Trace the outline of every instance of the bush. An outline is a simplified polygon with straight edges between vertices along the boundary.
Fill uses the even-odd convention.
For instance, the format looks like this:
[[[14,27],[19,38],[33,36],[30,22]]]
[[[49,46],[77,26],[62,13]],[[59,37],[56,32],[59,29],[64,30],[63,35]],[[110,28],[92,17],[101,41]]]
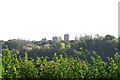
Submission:
[[[98,54],[94,52],[94,56],[91,56],[92,64],[89,64],[89,63],[86,58],[82,49],[81,47],[80,49],[80,53],[81,51],[82,58],[76,57],[77,58],[69,57],[66,55],[62,56],[64,55],[57,56],[57,55],[55,52],[53,59],[50,61],[46,61],[48,60],[44,57],[37,57],[37,59],[36,60],[32,59],[28,59],[27,54],[26,52],[24,58],[22,58],[18,55],[14,55],[14,57],[9,50],[10,49],[6,49],[2,50],[2,55],[3,53],[2,60],[2,77],[3,79],[12,78],[14,79],[19,78],[89,78],[87,79],[96,78],[109,78],[120,79],[120,55],[116,53],[114,56],[114,58],[108,58],[109,62],[104,62]]]

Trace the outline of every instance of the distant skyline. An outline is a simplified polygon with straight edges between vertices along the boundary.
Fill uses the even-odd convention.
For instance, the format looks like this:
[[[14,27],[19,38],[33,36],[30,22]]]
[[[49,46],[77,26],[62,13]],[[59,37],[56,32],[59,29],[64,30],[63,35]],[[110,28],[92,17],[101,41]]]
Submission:
[[[68,33],[70,35],[70,39],[74,39],[76,37],[74,36],[79,36],[80,34],[85,35],[83,34],[93,35],[97,34],[102,35],[110,34],[115,36],[116,38],[118,35],[118,1],[120,0],[34,0],[36,1],[30,0],[19,0],[21,1],[15,0],[0,0],[0,40],[18,39],[33,40],[40,40],[45,37],[49,40],[50,40],[55,36],[61,36],[63,40],[64,34]]]

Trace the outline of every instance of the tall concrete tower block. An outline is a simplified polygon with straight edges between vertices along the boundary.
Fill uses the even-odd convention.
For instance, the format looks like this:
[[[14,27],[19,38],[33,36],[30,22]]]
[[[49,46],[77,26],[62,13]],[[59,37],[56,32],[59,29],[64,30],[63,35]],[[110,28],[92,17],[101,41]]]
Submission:
[[[64,37],[64,41],[69,41],[69,34],[65,34]]]
[[[58,37],[56,36],[51,39],[54,41],[58,41]]]

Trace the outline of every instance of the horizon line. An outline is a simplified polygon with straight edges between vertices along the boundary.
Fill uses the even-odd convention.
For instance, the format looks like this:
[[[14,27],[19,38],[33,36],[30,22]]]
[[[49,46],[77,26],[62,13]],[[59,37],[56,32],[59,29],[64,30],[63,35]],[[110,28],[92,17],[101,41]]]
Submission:
[[[61,37],[63,41],[63,38],[60,36],[55,35],[55,36],[52,36],[51,39],[47,39],[47,38],[48,37],[44,37],[38,40],[34,39],[30,39],[29,37],[29,39],[25,38],[20,37],[22,38],[18,37],[20,38],[14,38],[4,39],[0,39],[0,41],[5,41],[12,40],[16,39],[17,41],[17,39],[20,40],[35,41],[40,41],[45,38],[46,38],[46,40],[52,40],[52,38],[56,36],[56,37]],[[97,34],[79,34],[79,36],[78,35],[74,36],[74,39],[70,39],[70,34],[69,36],[69,40],[75,40],[75,37],[78,37],[78,38],[86,36],[92,36],[92,38],[96,37],[97,35],[105,37],[107,35],[111,35],[115,37],[116,38],[118,38],[120,35],[119,34],[115,36],[116,35],[110,34],[101,34],[103,35]],[[64,33],[63,37],[65,35]],[[65,33],[68,34],[70,33]]]

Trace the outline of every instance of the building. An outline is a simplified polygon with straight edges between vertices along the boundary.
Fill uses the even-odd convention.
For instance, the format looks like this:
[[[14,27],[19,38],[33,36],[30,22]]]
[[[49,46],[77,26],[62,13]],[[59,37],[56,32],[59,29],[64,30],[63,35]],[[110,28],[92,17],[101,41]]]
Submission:
[[[69,34],[65,34],[64,37],[64,41],[69,41]]]
[[[44,38],[43,37],[42,42],[46,42],[47,40],[48,39]]]
[[[58,41],[58,37],[56,36],[54,37],[52,37],[53,42],[54,41]]]

